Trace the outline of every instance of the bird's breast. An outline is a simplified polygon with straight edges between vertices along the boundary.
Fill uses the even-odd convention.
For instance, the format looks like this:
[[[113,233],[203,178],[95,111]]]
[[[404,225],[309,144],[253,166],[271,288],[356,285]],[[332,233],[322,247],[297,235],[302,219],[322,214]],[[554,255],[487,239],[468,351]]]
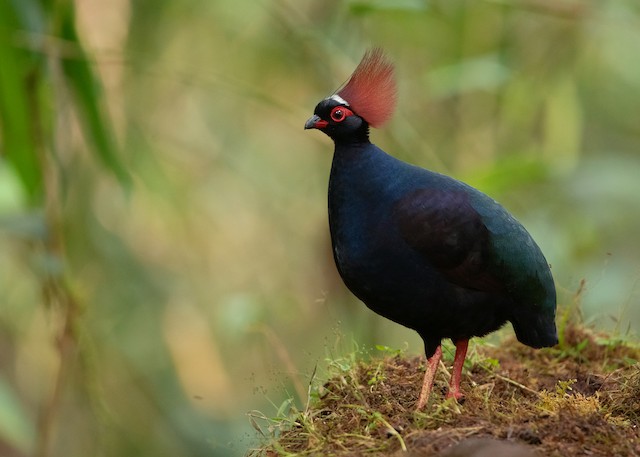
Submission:
[[[429,278],[434,275],[418,254],[407,246],[392,218],[393,198],[387,195],[365,196],[358,193],[357,189],[346,190],[330,188],[329,197],[329,222],[334,259],[340,275],[348,288],[371,308],[375,310],[385,308],[387,314],[391,305],[397,306],[398,301],[414,301],[416,296],[427,298]]]

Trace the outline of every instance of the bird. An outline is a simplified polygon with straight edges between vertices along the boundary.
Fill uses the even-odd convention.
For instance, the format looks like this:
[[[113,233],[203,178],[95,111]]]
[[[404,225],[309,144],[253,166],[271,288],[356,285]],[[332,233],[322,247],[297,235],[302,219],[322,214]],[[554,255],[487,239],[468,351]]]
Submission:
[[[556,291],[550,268],[541,250],[527,231],[503,206],[482,192],[456,179],[403,161],[385,152],[370,141],[370,127],[379,128],[394,114],[397,97],[395,68],[381,47],[367,49],[351,76],[343,86],[317,104],[304,129],[316,129],[331,137],[334,147],[328,189],[328,217],[333,256],[339,274],[348,289],[372,311],[417,332],[423,341],[427,364],[416,408],[421,411],[428,402],[437,369],[442,357],[441,340],[451,338],[456,348],[447,398],[464,399],[460,381],[470,338],[484,336],[511,322],[519,342],[534,348],[551,347],[558,343],[555,321]]]

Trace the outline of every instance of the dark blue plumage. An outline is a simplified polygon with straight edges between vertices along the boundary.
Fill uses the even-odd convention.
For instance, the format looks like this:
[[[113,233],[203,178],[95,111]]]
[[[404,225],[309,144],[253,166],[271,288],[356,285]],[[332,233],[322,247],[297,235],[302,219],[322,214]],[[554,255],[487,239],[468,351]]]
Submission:
[[[329,185],[329,221],[335,261],[340,274],[348,288],[371,309],[381,315],[418,332],[423,339],[429,363],[418,407],[426,403],[440,355],[440,340],[450,338],[458,345],[450,395],[460,398],[459,381],[468,339],[494,331],[508,321],[512,322],[518,341],[536,348],[557,344],[555,319],[556,296],[550,269],[542,253],[527,231],[499,204],[481,192],[455,179],[405,163],[387,154],[369,141],[369,122],[358,112],[370,110],[370,104],[385,102],[368,93],[368,100],[346,100],[339,96],[332,96],[320,102],[304,128],[319,128],[334,140],[335,147]],[[367,71],[375,73],[377,68],[384,67],[388,79],[388,65],[379,50],[365,55]],[[375,91],[376,84],[371,84],[367,91]]]

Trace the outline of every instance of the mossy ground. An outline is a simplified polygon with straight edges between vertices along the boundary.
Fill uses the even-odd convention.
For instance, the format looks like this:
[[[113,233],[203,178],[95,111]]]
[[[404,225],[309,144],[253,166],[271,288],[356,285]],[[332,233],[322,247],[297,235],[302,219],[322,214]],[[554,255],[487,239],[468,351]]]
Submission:
[[[435,456],[451,445],[471,437],[489,437],[526,444],[544,456],[640,456],[640,352],[640,348],[594,333],[579,326],[566,326],[559,348],[536,350],[524,346],[513,339],[507,339],[497,347],[476,344],[471,346],[463,374],[462,388],[467,396],[461,404],[444,398],[448,380],[451,355],[441,364],[429,403],[423,412],[415,412],[415,405],[424,372],[424,358],[397,354],[378,359],[333,364],[335,372],[317,391],[306,408],[269,419],[266,427],[254,422],[255,426],[272,432],[263,448],[250,452],[255,456],[320,455],[350,456],[367,455],[406,455]]]

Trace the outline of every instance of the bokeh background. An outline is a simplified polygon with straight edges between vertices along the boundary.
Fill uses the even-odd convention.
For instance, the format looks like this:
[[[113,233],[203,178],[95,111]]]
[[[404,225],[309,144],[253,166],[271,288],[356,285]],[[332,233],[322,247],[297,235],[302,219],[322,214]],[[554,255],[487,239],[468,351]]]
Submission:
[[[635,339],[640,326],[640,58],[640,4],[635,0],[322,0],[109,0],[0,0],[0,453],[4,456],[241,456],[261,439],[246,414],[275,416],[293,402],[303,408],[311,375],[321,376],[328,359],[381,344],[420,354],[421,341],[411,332],[376,317],[347,293],[336,274],[330,252],[326,211],[326,189],[333,145],[322,133],[301,129],[317,103],[345,81],[369,45],[382,45],[396,65],[400,92],[397,114],[385,128],[372,132],[373,141],[399,158],[463,179],[499,200],[527,226],[551,262],[563,309],[573,304],[582,279],[586,280],[580,299],[584,320],[623,338]]]

